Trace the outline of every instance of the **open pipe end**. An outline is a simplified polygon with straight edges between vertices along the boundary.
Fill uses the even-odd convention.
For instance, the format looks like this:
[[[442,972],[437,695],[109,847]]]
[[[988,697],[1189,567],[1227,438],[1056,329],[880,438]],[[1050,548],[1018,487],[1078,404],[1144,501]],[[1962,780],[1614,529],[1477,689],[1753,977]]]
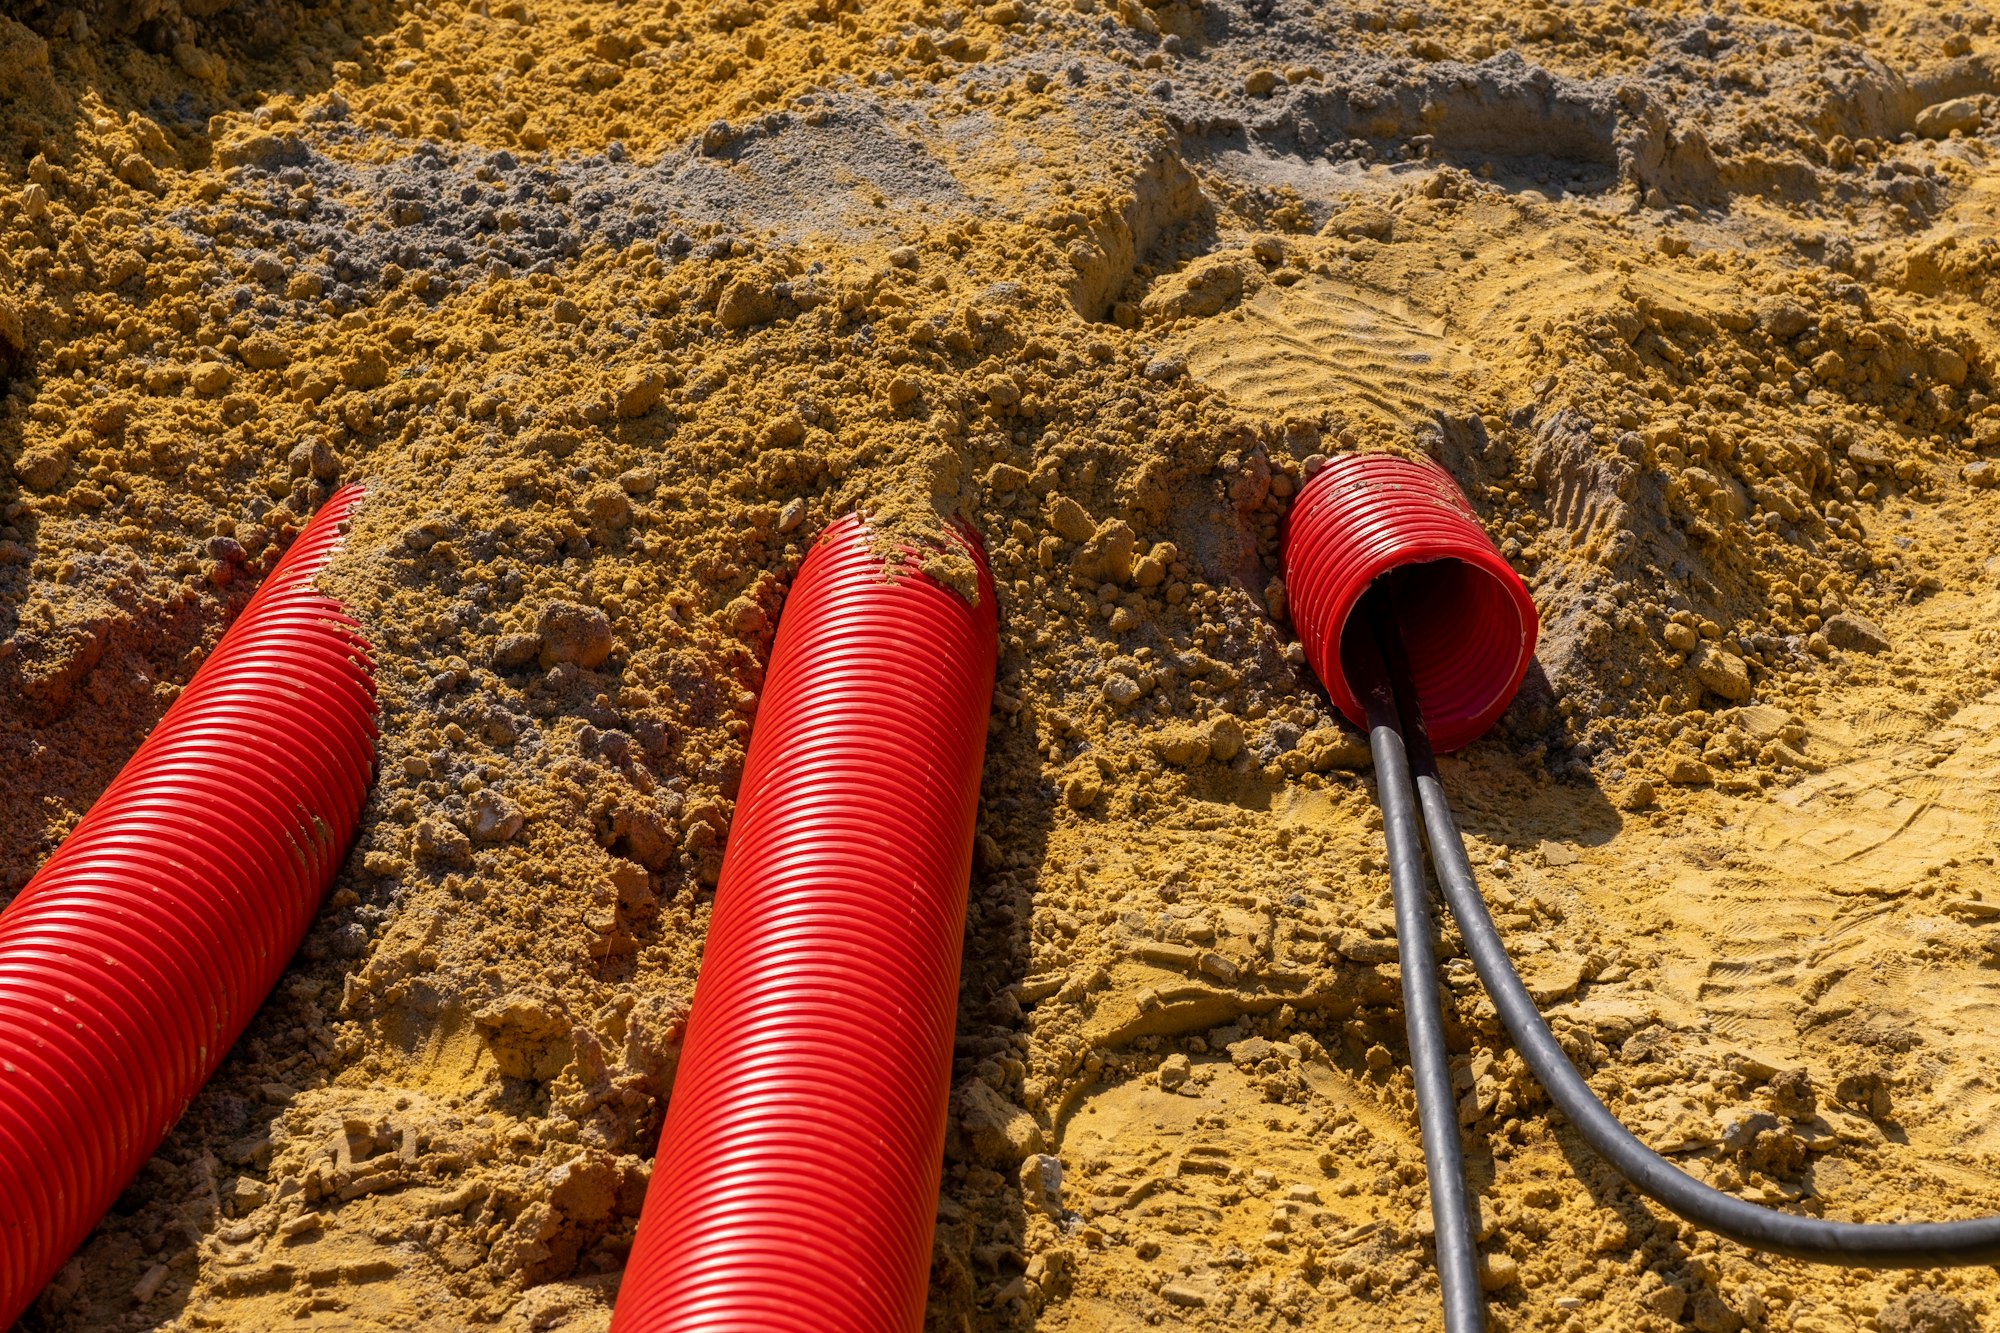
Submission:
[[[1509,705],[1531,662],[1539,624],[1534,604],[1524,584],[1494,546],[1449,474],[1434,464],[1380,454],[1343,456],[1330,463],[1307,484],[1291,513],[1282,554],[1291,615],[1308,658],[1338,708],[1358,726],[1366,727],[1364,706],[1353,683],[1352,654],[1363,635],[1371,634],[1363,597],[1384,599],[1407,648],[1412,682],[1435,748],[1446,752],[1466,745],[1489,729]]]

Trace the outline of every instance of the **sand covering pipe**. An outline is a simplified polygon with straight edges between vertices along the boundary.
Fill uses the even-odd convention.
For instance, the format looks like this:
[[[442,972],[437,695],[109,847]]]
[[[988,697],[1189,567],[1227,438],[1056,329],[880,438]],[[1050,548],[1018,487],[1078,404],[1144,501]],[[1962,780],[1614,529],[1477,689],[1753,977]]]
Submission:
[[[951,535],[979,570],[977,605],[905,562],[884,563],[861,523],[851,517],[829,529],[806,559],[784,607],[751,742],[678,1072],[646,1203],[613,1318],[613,1333],[810,1330],[814,1333],[913,1333],[922,1326],[939,1186],[971,848],[997,654],[992,580],[969,533]]]
[[[361,497],[358,486],[337,491],[306,528],[129,762],[57,851],[0,915],[0,1329],[11,1325],[138,1171],[233,1044],[301,941],[352,840],[372,771],[375,701],[367,646],[340,604],[311,586],[341,541],[340,525]]]

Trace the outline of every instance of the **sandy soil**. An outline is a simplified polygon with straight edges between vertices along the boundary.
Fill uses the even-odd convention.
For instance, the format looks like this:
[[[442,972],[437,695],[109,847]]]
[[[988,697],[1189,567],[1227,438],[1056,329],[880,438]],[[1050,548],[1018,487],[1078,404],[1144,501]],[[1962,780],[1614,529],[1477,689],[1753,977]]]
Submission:
[[[21,1327],[40,1333],[108,1329],[604,1329],[643,1194],[785,579],[822,524],[859,505],[919,543],[955,513],[985,533],[1000,586],[1003,644],[973,891],[930,1325],[937,1330],[1434,1327],[1427,1210],[1397,1015],[1395,947],[1364,749],[1305,673],[1284,621],[1275,544],[1288,499],[1322,456],[1366,446],[1432,453],[1456,473],[1544,610],[1540,664],[1500,729],[1447,766],[1491,901],[1557,1031],[1632,1127],[1722,1189],[1834,1218],[1962,1217],[2000,1209],[2000,1093],[1992,1082],[2000,816],[2000,30],[1973,3],[1301,4],[1298,0],[690,3],[0,2],[0,729],[0,904],[72,826],[330,486],[363,479],[373,494],[330,581],[368,625],[383,662],[382,772],[353,855],[293,969],[211,1085]],[[1546,1110],[1462,960],[1451,961],[1452,1023],[1496,1329],[1957,1333],[2000,1322],[1994,1271],[1850,1273],[1750,1255],[1636,1201]]]

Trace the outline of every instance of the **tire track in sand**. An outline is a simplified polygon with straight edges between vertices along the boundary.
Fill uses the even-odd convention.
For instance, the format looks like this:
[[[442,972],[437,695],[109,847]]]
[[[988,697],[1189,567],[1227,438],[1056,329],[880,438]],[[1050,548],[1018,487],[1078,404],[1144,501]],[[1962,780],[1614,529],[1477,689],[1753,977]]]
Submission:
[[[1333,279],[1310,278],[1287,288],[1266,287],[1229,317],[1203,322],[1183,348],[1191,372],[1243,406],[1277,414],[1310,411],[1332,402],[1397,425],[1430,419],[1458,403],[1453,380],[1474,368],[1473,360],[1445,335],[1443,320],[1427,319],[1396,298]]]

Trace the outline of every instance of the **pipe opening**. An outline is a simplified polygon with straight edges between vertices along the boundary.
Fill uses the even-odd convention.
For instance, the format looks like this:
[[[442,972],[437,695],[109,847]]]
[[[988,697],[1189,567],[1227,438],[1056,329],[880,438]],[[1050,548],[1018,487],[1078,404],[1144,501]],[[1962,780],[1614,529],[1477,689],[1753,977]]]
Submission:
[[[1483,565],[1449,557],[1398,566],[1376,577],[1350,611],[1339,632],[1342,674],[1355,679],[1354,655],[1373,634],[1371,617],[1377,604],[1385,603],[1407,649],[1412,688],[1439,749],[1455,749],[1487,730],[1506,709],[1526,671],[1533,628],[1523,621],[1518,596],[1508,584]]]

